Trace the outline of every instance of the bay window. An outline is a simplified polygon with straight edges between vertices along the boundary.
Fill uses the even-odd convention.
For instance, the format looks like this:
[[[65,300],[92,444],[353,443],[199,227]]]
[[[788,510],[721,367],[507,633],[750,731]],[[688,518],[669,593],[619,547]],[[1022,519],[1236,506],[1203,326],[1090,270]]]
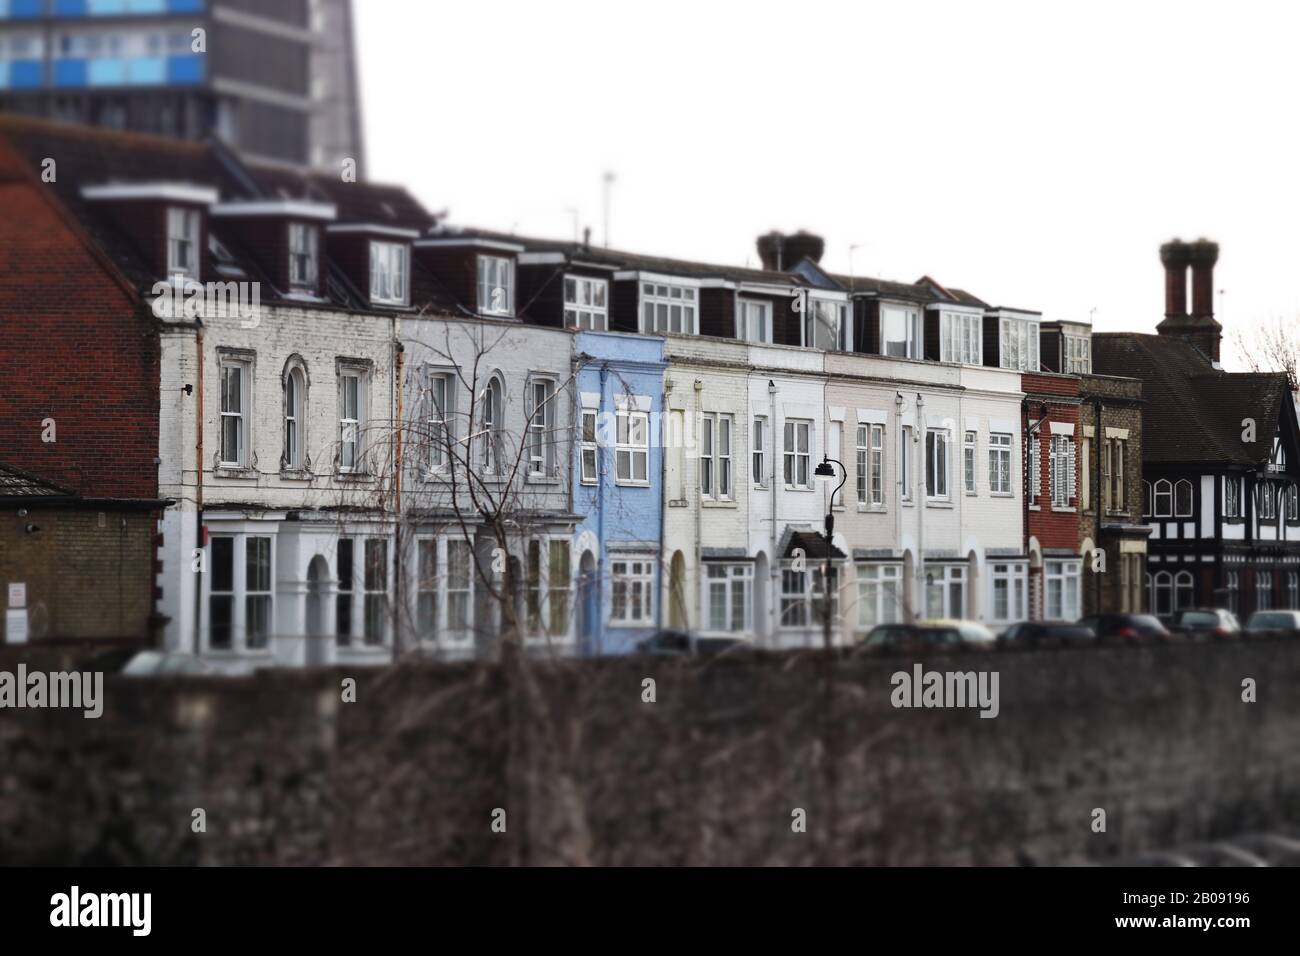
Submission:
[[[1081,562],[1074,560],[1069,561],[1045,561],[1044,566],[1045,606],[1044,616],[1046,620],[1073,622],[1080,616],[1080,592]]]
[[[212,651],[243,652],[269,650],[274,618],[274,590],[271,569],[273,565],[273,539],[269,536],[246,534],[216,534],[211,537],[208,548],[207,650]]]
[[[749,564],[726,565],[722,564],[706,564],[706,630],[722,633],[743,633],[751,631],[753,566]]]
[[[901,565],[860,565],[857,570],[857,629],[864,633],[877,625],[899,623],[903,618],[903,585]]]
[[[991,569],[992,604],[990,620],[1001,623],[1009,623],[1025,620],[1027,616],[1027,575],[1026,566],[1019,564],[992,564]]]
[[[803,345],[830,351],[849,351],[849,333],[848,308],[847,303],[814,297],[807,298],[803,330]]]
[[[931,619],[951,618],[956,619],[964,618],[966,614],[967,569],[966,565],[953,564],[930,567],[926,572],[926,596],[925,600],[926,616]]]
[[[654,562],[649,560],[620,560],[612,563],[612,602],[610,624],[626,626],[650,626],[654,619]]]
[[[1084,335],[1076,335],[1064,334],[1063,339],[1064,363],[1063,371],[1068,374],[1078,374],[1085,375],[1091,373],[1090,336]]]

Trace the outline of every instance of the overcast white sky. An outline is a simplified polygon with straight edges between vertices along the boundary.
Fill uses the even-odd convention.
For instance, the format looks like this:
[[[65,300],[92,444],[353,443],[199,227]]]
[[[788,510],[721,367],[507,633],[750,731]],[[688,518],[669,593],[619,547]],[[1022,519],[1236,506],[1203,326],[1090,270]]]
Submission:
[[[1216,310],[1229,345],[1232,328],[1299,313],[1300,178],[1297,174],[1300,8],[1278,4],[1094,0],[1088,4],[999,2],[720,2],[355,0],[371,178],[405,184],[432,210],[449,210],[451,222],[561,238],[574,236],[572,208],[602,241],[601,174],[615,172],[610,243],[618,248],[715,262],[757,265],[753,239],[764,230],[809,228],[827,239],[826,265],[837,271],[860,273],[910,281],[926,273],[995,303],[1041,310],[1049,318],[1094,318],[1097,329],[1151,331],[1164,312],[1158,245],[1169,238],[1208,236],[1221,244]]]

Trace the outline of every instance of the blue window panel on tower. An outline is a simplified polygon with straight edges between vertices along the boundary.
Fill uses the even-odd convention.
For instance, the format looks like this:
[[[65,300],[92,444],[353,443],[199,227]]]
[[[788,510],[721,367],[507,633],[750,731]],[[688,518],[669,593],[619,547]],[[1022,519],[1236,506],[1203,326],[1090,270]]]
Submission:
[[[44,13],[43,6],[44,0],[1,0],[0,15],[15,19],[40,17]]]
[[[167,6],[165,0],[127,0],[128,12],[149,14],[166,12]]]
[[[167,82],[173,84],[198,84],[204,81],[204,59],[202,55],[186,54],[167,57]]]
[[[89,14],[93,16],[116,15],[127,13],[127,7],[126,0],[88,0]]]
[[[0,90],[7,89],[9,85],[9,63],[0,59]]]
[[[54,14],[61,16],[85,16],[87,13],[87,0],[55,0],[54,7]]]
[[[42,61],[30,60],[18,60],[12,62],[10,66],[9,87],[15,89],[22,89],[39,88],[44,84],[44,65]]]
[[[166,59],[162,57],[141,57],[127,60],[127,84],[132,85],[160,85],[166,82]]]
[[[195,13],[202,12],[204,8],[204,0],[168,0],[167,6],[170,12],[177,13]]]
[[[83,87],[87,85],[87,61],[83,59],[61,59],[54,62],[54,86],[59,87]]]
[[[89,86],[115,86],[124,85],[126,81],[126,61],[119,58],[103,58],[92,60],[89,65]]]

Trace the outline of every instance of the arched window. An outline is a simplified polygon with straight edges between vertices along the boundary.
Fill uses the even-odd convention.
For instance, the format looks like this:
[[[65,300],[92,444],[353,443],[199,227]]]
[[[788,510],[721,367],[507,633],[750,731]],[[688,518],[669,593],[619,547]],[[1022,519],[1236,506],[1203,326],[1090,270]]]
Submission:
[[[1174,499],[1174,513],[1176,517],[1191,517],[1193,513],[1193,490],[1192,483],[1186,479],[1180,479],[1175,486]]]
[[[503,387],[500,379],[494,375],[489,381],[484,393],[482,413],[482,429],[483,436],[481,462],[484,473],[495,475],[502,466],[501,457],[502,445],[501,438],[503,426]]]
[[[1195,604],[1193,575],[1188,571],[1179,571],[1174,580],[1174,610],[1180,610],[1192,608]]]
[[[283,377],[284,402],[283,407],[284,416],[282,466],[286,470],[303,470],[306,466],[306,414],[307,378],[305,364],[295,356],[286,365]]]
[[[1173,613],[1173,579],[1169,572],[1161,571],[1156,574],[1154,580],[1154,591],[1153,612],[1160,616],[1167,616]]]
[[[1172,485],[1168,480],[1160,479],[1155,483],[1153,497],[1154,503],[1153,516],[1158,517],[1171,517],[1173,512],[1173,492]]]
[[[1153,492],[1151,483],[1147,481],[1143,480],[1144,499],[1143,510],[1143,517],[1151,517],[1153,513],[1153,502],[1152,498]]]

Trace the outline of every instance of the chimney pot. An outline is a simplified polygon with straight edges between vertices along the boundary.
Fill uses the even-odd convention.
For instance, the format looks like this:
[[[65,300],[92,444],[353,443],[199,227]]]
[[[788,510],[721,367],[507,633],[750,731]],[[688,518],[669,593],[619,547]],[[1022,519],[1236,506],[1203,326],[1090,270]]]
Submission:
[[[1166,318],[1177,319],[1187,315],[1187,271],[1191,256],[1190,246],[1178,239],[1174,239],[1160,247],[1160,257],[1166,271]]]

